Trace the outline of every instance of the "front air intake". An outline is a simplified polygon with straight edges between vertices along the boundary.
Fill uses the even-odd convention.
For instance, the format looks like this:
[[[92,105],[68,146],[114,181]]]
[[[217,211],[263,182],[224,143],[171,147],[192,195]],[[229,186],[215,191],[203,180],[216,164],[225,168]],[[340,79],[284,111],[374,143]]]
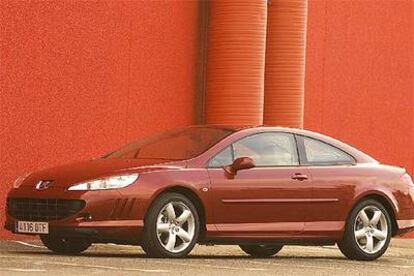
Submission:
[[[7,213],[12,217],[19,220],[30,221],[51,221],[63,219],[73,215],[77,213],[85,207],[85,202],[82,200],[51,199],[26,198],[7,198]]]

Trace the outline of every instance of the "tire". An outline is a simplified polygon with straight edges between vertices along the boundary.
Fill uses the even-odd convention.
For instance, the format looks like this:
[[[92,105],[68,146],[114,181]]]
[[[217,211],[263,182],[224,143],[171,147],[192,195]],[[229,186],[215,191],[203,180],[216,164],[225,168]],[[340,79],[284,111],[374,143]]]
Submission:
[[[190,253],[198,240],[200,228],[200,220],[197,210],[191,200],[179,193],[165,193],[157,198],[147,212],[145,219],[141,245],[143,249],[149,257],[166,258],[177,258],[184,257]]]
[[[50,250],[56,253],[61,254],[65,254],[74,255],[79,254],[84,251],[88,249],[90,247],[91,243],[87,241],[79,239],[69,238],[58,237],[50,235],[40,235],[40,238],[43,244]]]
[[[386,208],[382,204],[375,200],[371,199],[367,199],[358,203],[352,210],[346,223],[344,236],[342,241],[337,244],[341,252],[348,258],[353,260],[370,261],[374,260],[382,256],[388,248],[392,233],[392,224],[390,216]],[[363,211],[366,215],[366,217],[362,213]],[[380,211],[382,215],[378,215]]]
[[[259,257],[263,258],[266,257],[270,257],[278,253],[283,247],[283,245],[271,245],[273,246],[265,245],[239,245],[240,248],[246,253],[254,257]]]

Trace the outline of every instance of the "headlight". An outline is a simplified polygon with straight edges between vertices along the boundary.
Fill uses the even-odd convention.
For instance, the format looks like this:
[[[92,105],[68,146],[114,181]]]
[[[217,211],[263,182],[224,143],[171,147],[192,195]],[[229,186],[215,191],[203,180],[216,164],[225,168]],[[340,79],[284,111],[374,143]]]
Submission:
[[[99,179],[97,179],[81,183],[76,184],[68,188],[68,190],[75,191],[95,190],[114,189],[123,188],[128,186],[135,182],[139,176],[138,172],[134,174],[120,175]]]

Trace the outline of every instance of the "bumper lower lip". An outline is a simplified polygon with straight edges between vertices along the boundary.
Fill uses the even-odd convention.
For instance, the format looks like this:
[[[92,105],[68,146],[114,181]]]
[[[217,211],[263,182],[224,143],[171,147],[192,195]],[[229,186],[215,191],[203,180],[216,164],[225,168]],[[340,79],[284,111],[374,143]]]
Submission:
[[[124,241],[127,243],[138,243],[143,226],[143,220],[108,220],[106,221],[92,221],[69,224],[50,224],[49,229],[49,234],[58,236],[79,238],[86,239],[96,242],[109,241]],[[5,229],[17,234],[15,231],[15,222],[8,221],[4,226]]]

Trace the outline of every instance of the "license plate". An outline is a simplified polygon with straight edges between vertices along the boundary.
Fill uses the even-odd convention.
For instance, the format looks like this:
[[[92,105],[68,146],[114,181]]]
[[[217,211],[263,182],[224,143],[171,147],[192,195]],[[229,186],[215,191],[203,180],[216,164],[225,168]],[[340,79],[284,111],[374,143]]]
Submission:
[[[48,222],[41,222],[23,221],[18,221],[16,225],[16,232],[21,233],[43,234],[48,234],[49,232],[49,227]]]

